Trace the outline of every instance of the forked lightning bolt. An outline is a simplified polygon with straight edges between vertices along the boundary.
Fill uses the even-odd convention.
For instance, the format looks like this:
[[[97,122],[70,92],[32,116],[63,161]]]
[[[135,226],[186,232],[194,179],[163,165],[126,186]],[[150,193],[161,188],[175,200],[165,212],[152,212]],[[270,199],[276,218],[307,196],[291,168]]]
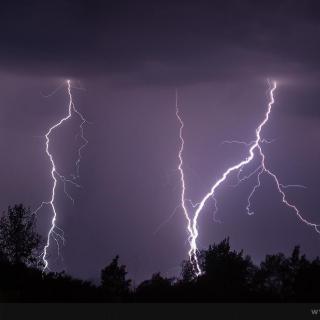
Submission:
[[[76,181],[65,178],[57,169],[55,164],[54,157],[50,150],[50,138],[53,132],[61,126],[75,114],[78,116],[81,121],[80,128],[80,135],[83,141],[83,143],[78,150],[78,157],[75,164],[76,174],[74,175],[74,179],[79,178],[79,168],[82,154],[81,153],[84,147],[88,144],[88,140],[84,137],[84,125],[87,121],[74,105],[71,89],[71,84],[70,80],[66,80],[67,88],[67,92],[69,101],[68,104],[68,110],[67,115],[51,127],[49,129],[45,135],[46,143],[45,151],[50,161],[51,167],[51,175],[53,183],[51,191],[51,196],[49,201],[42,202],[42,204],[34,211],[35,215],[43,206],[48,205],[52,211],[52,216],[50,228],[47,235],[47,240],[41,255],[44,266],[43,270],[49,269],[48,254],[48,250],[53,239],[56,242],[59,254],[60,250],[59,241],[65,242],[63,230],[57,226],[57,218],[58,214],[55,205],[57,184],[59,179],[62,182],[64,191],[68,198],[74,202],[73,198],[66,192],[66,183],[70,183],[77,187],[81,186],[75,182]]]
[[[217,189],[228,177],[231,173],[239,171],[237,173],[238,181],[237,185],[242,182],[257,174],[257,181],[249,195],[246,209],[248,214],[253,214],[251,207],[251,199],[261,184],[260,178],[262,174],[268,174],[274,181],[283,203],[288,207],[293,210],[299,219],[308,226],[313,227],[316,232],[320,234],[320,225],[311,222],[304,218],[297,207],[289,202],[283,189],[290,187],[304,187],[299,185],[282,185],[276,175],[267,168],[265,162],[265,156],[262,150],[262,143],[271,143],[261,137],[262,128],[268,123],[274,102],[274,92],[278,86],[275,80],[270,84],[269,93],[270,101],[269,99],[268,108],[262,121],[255,130],[255,140],[249,143],[247,143],[240,141],[228,141],[228,143],[240,143],[249,147],[249,152],[246,158],[233,166],[227,169],[217,181],[213,185],[210,190],[196,206],[192,218],[186,205],[185,192],[185,181],[183,169],[183,159],[182,155],[184,147],[184,140],[182,134],[184,124],[179,113],[176,93],[176,115],[180,125],[180,135],[181,146],[178,154],[179,162],[178,171],[179,169],[182,189],[181,196],[181,206],[187,221],[187,228],[189,236],[189,241],[190,247],[189,252],[189,257],[196,276],[201,275],[201,269],[198,260],[198,256],[197,239],[199,235],[198,226],[198,219],[205,205],[210,198],[213,198],[216,206],[216,200],[214,197]],[[250,163],[255,157],[259,157],[260,161],[260,166],[247,176],[239,177],[244,167]]]

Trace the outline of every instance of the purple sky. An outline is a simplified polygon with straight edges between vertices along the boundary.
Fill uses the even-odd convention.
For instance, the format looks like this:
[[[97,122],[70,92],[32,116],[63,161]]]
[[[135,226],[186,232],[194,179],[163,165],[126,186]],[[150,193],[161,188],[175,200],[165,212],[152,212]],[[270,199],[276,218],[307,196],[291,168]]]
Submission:
[[[287,198],[298,206],[305,217],[319,224],[318,201],[318,165],[320,161],[319,57],[319,1],[138,1],[90,1],[18,2],[10,0],[0,3],[0,94],[1,206],[4,211],[8,205],[22,202],[34,209],[51,195],[50,165],[44,150],[44,133],[65,114],[68,101],[65,87],[50,97],[44,98],[69,77],[74,85],[86,90],[73,89],[75,103],[91,124],[84,129],[89,141],[80,167],[82,189],[68,188],[75,200],[75,206],[64,196],[60,185],[57,195],[58,221],[66,236],[66,245],[62,248],[63,261],[57,260],[54,250],[50,259],[54,270],[65,270],[73,275],[89,279],[98,279],[100,271],[116,254],[120,254],[120,261],[127,265],[130,276],[139,281],[158,271],[166,275],[176,274],[188,250],[185,218],[179,209],[170,221],[157,228],[168,218],[179,203],[180,190],[177,153],[179,148],[179,125],[175,116],[175,87],[179,91],[181,111],[185,124],[185,171],[187,183],[187,196],[195,201],[200,200],[227,167],[238,162],[246,156],[248,150],[242,146],[221,144],[222,140],[235,139],[249,141],[254,138],[254,130],[263,117],[268,102],[266,78],[270,77],[278,81],[274,107],[269,123],[262,132],[266,139],[276,139],[272,144],[264,146],[268,165],[284,184],[303,184],[308,189],[289,189]],[[282,251],[288,254],[297,243],[309,257],[319,254],[320,238],[313,229],[302,224],[293,213],[282,205],[272,180],[264,176],[263,185],[253,200],[254,216],[248,216],[245,211],[246,201],[255,179],[233,189],[231,178],[217,193],[220,225],[212,220],[213,203],[209,202],[199,220],[199,247],[203,248],[228,236],[234,249],[243,249],[257,261],[267,253]],[[51,147],[60,171],[67,176],[73,172],[77,149],[81,141],[76,138],[79,123],[75,120],[68,123],[56,133]],[[51,211],[44,209],[38,215],[39,231],[46,235]]]

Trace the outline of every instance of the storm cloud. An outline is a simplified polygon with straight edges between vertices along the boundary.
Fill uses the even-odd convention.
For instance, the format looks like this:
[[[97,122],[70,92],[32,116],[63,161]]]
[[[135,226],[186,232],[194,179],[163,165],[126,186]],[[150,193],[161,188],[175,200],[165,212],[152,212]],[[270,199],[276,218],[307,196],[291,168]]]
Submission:
[[[298,73],[309,74],[319,73],[319,61],[318,57],[319,45],[318,37],[320,29],[319,13],[320,5],[318,1],[202,1],[63,1],[2,1],[0,5],[0,53],[1,67],[5,70],[25,73],[81,77],[93,75],[115,76],[128,81],[159,84],[173,84],[190,83],[241,76],[259,77],[263,74],[281,77]]]

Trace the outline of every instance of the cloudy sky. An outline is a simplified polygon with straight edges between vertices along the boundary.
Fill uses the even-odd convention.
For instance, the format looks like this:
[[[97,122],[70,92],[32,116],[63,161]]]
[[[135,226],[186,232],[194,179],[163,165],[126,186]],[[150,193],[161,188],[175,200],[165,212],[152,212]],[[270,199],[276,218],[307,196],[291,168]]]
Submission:
[[[50,163],[45,153],[45,132],[66,114],[68,102],[65,80],[71,78],[74,102],[90,123],[84,128],[89,144],[84,151],[80,171],[81,188],[67,187],[75,202],[74,206],[63,193],[63,186],[59,184],[57,194],[58,225],[64,230],[66,241],[59,258],[53,243],[49,259],[52,270],[65,270],[73,275],[88,279],[98,279],[100,270],[117,254],[129,270],[129,275],[137,281],[147,278],[154,272],[160,271],[165,275],[177,274],[181,261],[187,257],[188,246],[185,219],[179,208],[171,215],[178,205],[181,191],[178,172],[179,124],[175,116],[175,89],[179,92],[180,111],[184,120],[185,151],[184,156],[188,198],[198,202],[226,169],[247,156],[247,148],[241,145],[221,144],[225,140],[253,140],[255,128],[262,119],[268,103],[267,77],[278,81],[272,116],[261,134],[274,142],[264,145],[267,165],[284,184],[302,184],[308,188],[287,189],[288,200],[296,204],[305,218],[320,224],[318,196],[318,165],[320,161],[319,57],[320,5],[318,1],[69,1],[8,1],[0,3],[0,137],[1,164],[0,203],[3,211],[10,205],[21,202],[35,210],[41,202],[49,199],[51,190]],[[302,224],[291,210],[284,207],[271,179],[265,176],[252,204],[255,214],[248,217],[245,209],[248,196],[256,180],[252,179],[236,188],[232,187],[234,175],[217,192],[219,224],[213,221],[214,204],[209,202],[199,218],[199,249],[228,236],[234,249],[244,249],[257,263],[265,254],[282,251],[288,254],[297,243],[310,258],[317,255],[320,248],[320,236],[313,229]],[[81,141],[78,134],[79,120],[75,117],[52,135],[51,149],[60,172],[69,178],[72,173]],[[46,207],[37,214],[39,231],[45,237],[52,212]]]

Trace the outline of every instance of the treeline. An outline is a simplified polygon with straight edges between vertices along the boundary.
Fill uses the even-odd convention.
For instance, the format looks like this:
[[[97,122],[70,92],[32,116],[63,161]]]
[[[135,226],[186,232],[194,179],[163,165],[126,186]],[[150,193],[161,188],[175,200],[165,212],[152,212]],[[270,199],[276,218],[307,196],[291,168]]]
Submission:
[[[118,256],[114,258],[108,266],[101,270],[101,285],[95,285],[87,281],[76,279],[64,273],[43,273],[37,264],[40,248],[44,246],[41,238],[35,231],[35,216],[22,205],[17,205],[5,212],[0,220],[0,302],[319,302],[320,274],[320,259],[309,260],[301,254],[298,246],[294,248],[292,254],[288,257],[281,253],[266,256],[259,266],[255,265],[249,256],[244,255],[243,251],[238,252],[231,249],[228,238],[219,243],[212,245],[206,250],[200,252],[198,258],[203,272],[201,276],[195,277],[189,261],[184,261],[181,265],[181,275],[177,278],[167,278],[158,273],[134,288],[131,280],[127,278],[126,266],[120,264]]]

